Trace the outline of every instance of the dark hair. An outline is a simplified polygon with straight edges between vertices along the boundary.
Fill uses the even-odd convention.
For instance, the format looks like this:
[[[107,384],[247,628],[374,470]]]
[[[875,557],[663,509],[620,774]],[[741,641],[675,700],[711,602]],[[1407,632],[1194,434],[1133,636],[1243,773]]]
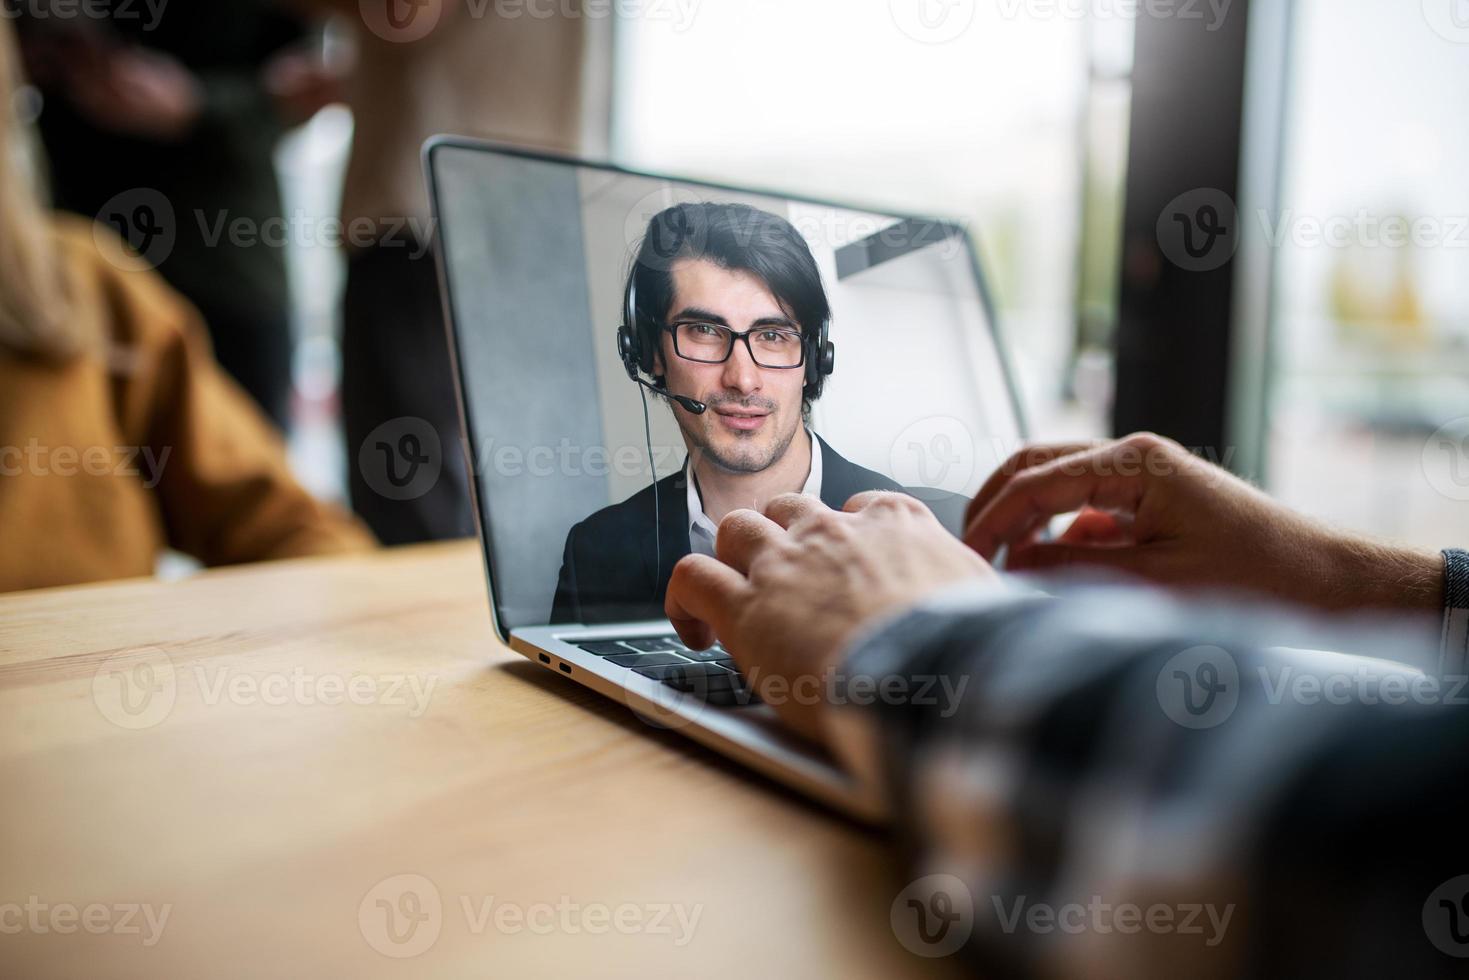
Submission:
[[[817,265],[802,235],[785,218],[744,204],[703,202],[676,204],[651,218],[630,274],[636,292],[635,327],[644,350],[657,349],[660,327],[665,323],[673,300],[672,266],[681,259],[708,259],[725,269],[748,272],[762,281],[800,327],[807,342],[807,365],[817,356],[821,331],[830,317],[830,308]],[[806,409],[820,395],[824,380],[820,375],[802,391]]]

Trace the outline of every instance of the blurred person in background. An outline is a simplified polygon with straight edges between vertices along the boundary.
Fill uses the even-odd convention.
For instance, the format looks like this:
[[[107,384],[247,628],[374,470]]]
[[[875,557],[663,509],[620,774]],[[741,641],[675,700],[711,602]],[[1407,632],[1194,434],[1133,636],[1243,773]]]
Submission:
[[[579,151],[585,117],[582,95],[586,57],[596,60],[606,41],[606,19],[584,18],[576,1],[553,5],[478,5],[458,0],[303,0],[340,14],[355,35],[356,66],[347,86],[356,124],[343,197],[343,226],[374,230],[368,241],[352,231],[343,311],[342,388],[351,504],[387,545],[473,534],[467,476],[460,451],[461,432],[435,266],[429,247],[433,232],[420,157],[423,141],[435,134],[458,134],[565,152]],[[358,452],[375,428],[403,417],[424,419],[437,431],[444,456],[442,474],[431,490],[415,499],[394,500],[374,492],[358,464]]]
[[[292,478],[278,434],[245,393],[216,365],[198,312],[135,257],[109,229],[90,220],[47,212],[22,165],[28,134],[13,111],[19,74],[10,21],[0,17],[0,519],[6,546],[0,556],[0,591],[149,575],[164,549],[175,548],[211,565],[365,550],[374,546],[370,533],[341,510],[318,502]]]
[[[272,154],[285,129],[304,121],[337,95],[306,19],[270,0],[177,0],[157,5],[100,0],[87,8],[106,11],[106,17],[65,15],[61,0],[40,0],[17,20],[28,76],[44,97],[38,122],[55,207],[112,224],[136,247],[155,233],[172,234],[172,245],[156,264],[164,277],[203,313],[219,361],[281,428],[289,428],[292,345],[284,249],[261,241],[261,230],[284,215]],[[252,230],[250,239],[231,233],[237,221]]]
[[[913,879],[892,904],[893,931],[909,950],[933,957],[965,951],[977,975],[1057,978],[1462,977],[1469,952],[1469,843],[1459,826],[1469,807],[1469,643],[1469,552],[1415,550],[1339,532],[1304,518],[1173,443],[1145,434],[1101,444],[1036,446],[1006,463],[972,502],[966,548],[914,499],[895,493],[861,493],[836,512],[811,496],[789,494],[724,518],[713,556],[690,554],[676,566],[665,609],[684,640],[700,650],[719,638],[761,697],[792,728],[831,751],[892,814]],[[1055,598],[1004,582],[986,561],[1006,544],[1014,567],[1125,572],[1134,584],[1059,588]],[[1086,507],[1077,531],[1050,542],[1036,535],[1050,518]]]

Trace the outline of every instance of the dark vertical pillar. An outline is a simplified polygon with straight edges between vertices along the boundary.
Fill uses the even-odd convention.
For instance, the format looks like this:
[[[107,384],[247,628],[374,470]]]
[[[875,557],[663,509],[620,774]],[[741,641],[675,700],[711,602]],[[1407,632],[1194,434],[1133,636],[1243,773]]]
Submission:
[[[1236,249],[1239,241],[1239,191],[1249,0],[1234,0],[1221,16],[1206,3],[1197,4],[1197,16],[1182,16],[1186,4],[1174,5],[1175,16],[1141,16],[1137,22],[1132,112],[1124,221],[1124,246],[1116,344],[1116,394],[1112,425],[1117,434],[1150,429],[1195,448],[1222,451],[1226,443]]]

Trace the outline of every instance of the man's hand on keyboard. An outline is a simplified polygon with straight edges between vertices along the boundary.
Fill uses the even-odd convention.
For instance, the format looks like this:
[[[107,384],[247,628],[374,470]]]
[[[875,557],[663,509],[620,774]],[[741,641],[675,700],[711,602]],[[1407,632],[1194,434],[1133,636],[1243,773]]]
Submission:
[[[1121,573],[1170,587],[1254,590],[1288,601],[1330,609],[1365,607],[1438,610],[1441,600],[1442,559],[1436,554],[1385,545],[1329,528],[1294,512],[1223,469],[1194,456],[1177,443],[1148,433],[1096,443],[1037,445],[1016,453],[988,480],[968,506],[964,539],[989,562],[1003,545],[1010,548],[1006,569],[1020,572],[1083,568]],[[1040,541],[1039,534],[1053,517],[1080,510],[1077,520],[1056,542]]]
[[[684,557],[674,569],[664,609],[684,642],[699,650],[719,639],[761,696],[794,728],[814,740],[825,740],[827,681],[851,639],[880,617],[910,607],[923,598],[965,579],[999,581],[987,563],[947,532],[925,506],[905,494],[874,492],[854,496],[841,512],[831,510],[813,496],[788,494],[773,499],[763,515],[752,510],[733,511],[720,524],[716,544],[718,559],[696,554]]]

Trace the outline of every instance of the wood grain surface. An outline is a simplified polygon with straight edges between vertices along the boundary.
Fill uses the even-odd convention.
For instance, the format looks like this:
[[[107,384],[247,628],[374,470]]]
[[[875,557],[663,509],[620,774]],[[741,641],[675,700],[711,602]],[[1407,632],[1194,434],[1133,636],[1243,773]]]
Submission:
[[[886,838],[834,816],[510,652],[492,635],[478,553],[472,542],[455,542],[350,559],[319,559],[210,571],[179,582],[136,581],[0,596],[0,974],[9,977],[464,977],[863,976],[949,975],[945,964],[915,958],[900,946],[888,921],[903,882]]]

